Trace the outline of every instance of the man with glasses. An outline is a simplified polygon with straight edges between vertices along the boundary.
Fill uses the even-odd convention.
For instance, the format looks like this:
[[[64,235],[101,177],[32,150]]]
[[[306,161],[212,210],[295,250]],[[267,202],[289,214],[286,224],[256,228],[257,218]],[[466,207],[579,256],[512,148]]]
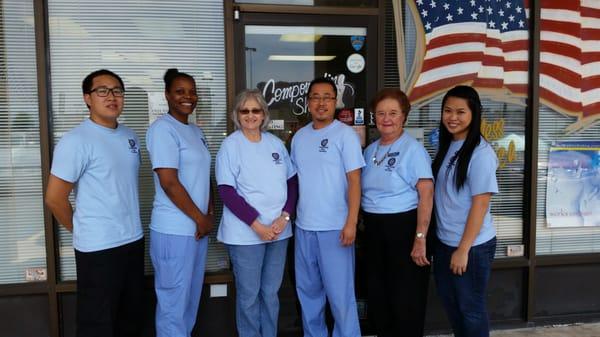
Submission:
[[[299,185],[299,199],[297,209],[295,244],[295,264],[296,286],[302,310],[304,337],[328,336],[324,312],[326,300],[328,300],[335,322],[332,337],[361,337],[354,288],[354,244],[360,200],[360,169],[365,165],[358,136],[352,128],[334,119],[336,103],[336,84],[328,78],[318,78],[311,82],[308,92],[309,110],[313,121],[298,131],[292,140],[291,156],[298,173]]]
[[[138,171],[140,163],[139,140],[135,132],[116,121],[123,109],[124,84],[120,77],[111,71],[102,69],[91,73],[83,80],[82,87],[84,100],[89,110],[89,118],[64,135],[56,146],[46,193],[45,202],[56,218],[67,230],[73,233],[73,243],[77,270],[77,307],[76,336],[139,336],[141,331],[144,253],[144,243],[139,212],[138,191]],[[75,210],[74,212],[68,196],[75,187]]]

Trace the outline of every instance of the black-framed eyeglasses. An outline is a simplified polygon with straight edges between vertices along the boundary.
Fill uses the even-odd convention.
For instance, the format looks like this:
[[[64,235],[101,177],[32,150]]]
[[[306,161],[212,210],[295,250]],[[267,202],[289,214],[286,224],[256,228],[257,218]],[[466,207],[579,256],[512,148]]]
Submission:
[[[123,97],[124,95],[125,90],[124,89],[120,87],[111,88],[103,87],[104,86],[90,90],[89,92],[90,94],[94,92],[100,97],[106,97],[111,93],[112,93],[114,97]]]
[[[323,96],[325,97],[318,96],[314,95],[316,96],[309,96],[309,101],[314,102],[319,102],[321,101],[325,103],[330,103],[336,100],[337,98],[334,96]]]
[[[245,115],[249,114],[250,113],[255,114],[259,114],[263,113],[263,109],[240,109],[239,112],[240,114]]]

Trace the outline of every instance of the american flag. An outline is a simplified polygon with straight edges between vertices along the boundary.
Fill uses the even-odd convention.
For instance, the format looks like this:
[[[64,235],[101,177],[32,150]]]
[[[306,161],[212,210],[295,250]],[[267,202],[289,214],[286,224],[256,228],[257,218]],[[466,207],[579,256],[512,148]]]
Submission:
[[[577,131],[590,125],[600,119],[600,1],[596,0],[567,1],[563,0],[542,0],[541,4],[540,43],[540,96],[543,103],[566,115],[577,117],[578,121],[567,128],[570,132]]]
[[[412,104],[417,105],[437,96],[457,84],[470,84],[478,88],[503,90],[507,95],[514,96],[514,94],[523,96],[527,93],[528,75],[528,29],[526,1],[520,0],[416,0],[411,9],[417,13],[417,33],[425,38],[416,58],[417,62],[413,86],[409,86],[408,94]]]

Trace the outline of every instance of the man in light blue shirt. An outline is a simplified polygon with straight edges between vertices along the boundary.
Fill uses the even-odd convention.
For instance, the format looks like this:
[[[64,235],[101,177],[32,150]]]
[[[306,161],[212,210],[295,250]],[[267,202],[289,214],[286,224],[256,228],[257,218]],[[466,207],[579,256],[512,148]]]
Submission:
[[[56,147],[46,193],[45,202],[56,218],[66,229],[72,232],[77,270],[77,336],[139,336],[141,331],[144,255],[144,243],[139,212],[138,191],[138,171],[140,163],[139,140],[135,132],[116,121],[123,109],[124,83],[116,73],[102,69],[89,74],[82,83],[83,97],[89,109],[89,118],[63,136]],[[71,190],[75,191],[75,212],[69,200]]]
[[[354,289],[354,244],[360,200],[360,169],[365,165],[358,136],[352,128],[334,119],[337,89],[334,82],[325,78],[318,78],[311,82],[308,92],[309,108],[313,121],[298,131],[292,141],[291,157],[297,171],[299,182],[299,198],[297,210],[295,245],[295,264],[296,286],[302,309],[304,337],[328,336],[324,313],[326,299],[328,299],[335,322],[332,337],[361,337]]]

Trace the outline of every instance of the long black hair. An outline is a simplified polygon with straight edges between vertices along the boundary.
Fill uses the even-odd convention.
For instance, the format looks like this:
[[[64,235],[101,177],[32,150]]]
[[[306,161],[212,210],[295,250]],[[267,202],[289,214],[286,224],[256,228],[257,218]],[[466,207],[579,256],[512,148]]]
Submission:
[[[444,108],[446,101],[449,97],[455,97],[465,99],[472,114],[472,118],[466,138],[462,146],[450,160],[450,165],[455,164],[456,166],[453,179],[457,191],[463,187],[467,177],[467,173],[470,160],[475,149],[480,144],[481,138],[481,130],[480,132],[481,123],[482,105],[477,91],[473,87],[461,85],[453,88],[447,92],[442,101],[440,123],[439,128],[440,132],[439,137],[439,148],[432,165],[434,176],[436,178],[453,139],[452,136],[445,127],[443,123],[443,118]]]

